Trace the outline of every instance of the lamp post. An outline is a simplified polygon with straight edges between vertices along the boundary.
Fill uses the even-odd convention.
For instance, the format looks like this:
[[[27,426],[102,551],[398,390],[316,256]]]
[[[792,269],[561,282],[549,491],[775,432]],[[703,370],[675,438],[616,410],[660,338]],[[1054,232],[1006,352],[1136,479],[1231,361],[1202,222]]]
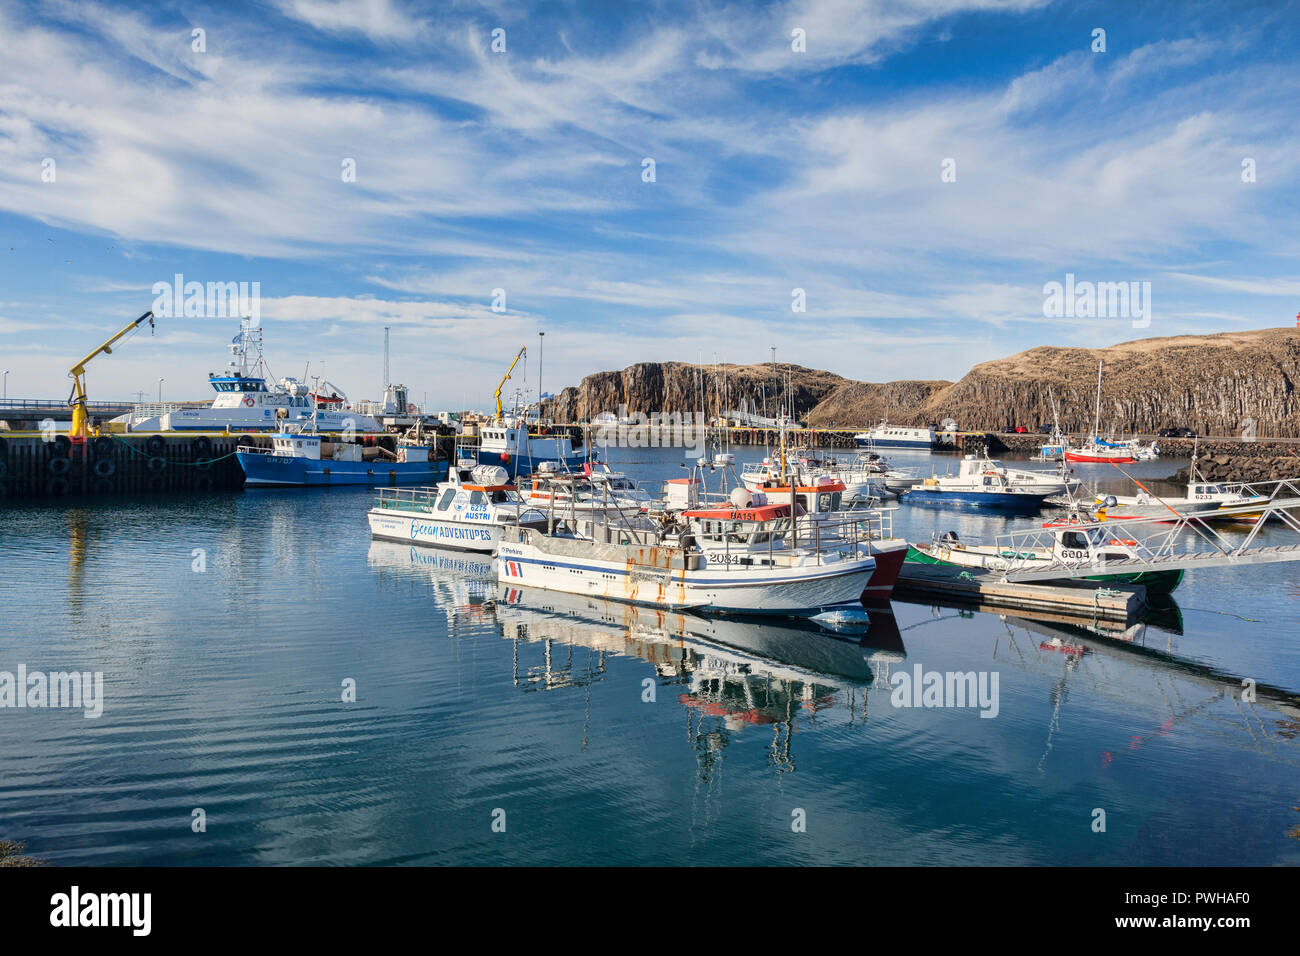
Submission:
[[[158,400],[161,405],[162,399],[162,386],[165,379],[160,377],[158,381]]]
[[[7,401],[7,377],[11,370],[3,370],[3,398]],[[1300,325],[1300,322],[1297,323]]]

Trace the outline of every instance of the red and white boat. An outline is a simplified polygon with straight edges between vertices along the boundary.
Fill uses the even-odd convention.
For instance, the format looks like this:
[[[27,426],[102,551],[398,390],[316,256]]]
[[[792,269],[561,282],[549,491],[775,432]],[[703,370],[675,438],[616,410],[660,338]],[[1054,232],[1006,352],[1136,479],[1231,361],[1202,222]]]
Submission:
[[[1117,464],[1132,463],[1137,461],[1128,445],[1118,445],[1099,442],[1094,440],[1079,448],[1066,448],[1064,455],[1066,461],[1075,462],[1113,463]]]
[[[1094,428],[1088,441],[1080,448],[1066,448],[1064,455],[1065,461],[1076,462],[1092,462],[1122,464],[1137,461],[1132,447],[1127,444],[1108,443],[1099,440],[1100,426],[1100,399],[1103,364],[1099,359],[1095,407]]]

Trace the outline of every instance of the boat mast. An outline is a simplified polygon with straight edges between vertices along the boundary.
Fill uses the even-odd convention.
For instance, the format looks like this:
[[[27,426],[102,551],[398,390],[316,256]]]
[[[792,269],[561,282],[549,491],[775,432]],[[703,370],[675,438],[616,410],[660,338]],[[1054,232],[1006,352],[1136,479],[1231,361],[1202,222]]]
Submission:
[[[1097,384],[1095,408],[1094,428],[1092,436],[1092,442],[1097,443],[1099,436],[1100,393],[1101,387],[1103,361],[1099,359],[1098,380]]]

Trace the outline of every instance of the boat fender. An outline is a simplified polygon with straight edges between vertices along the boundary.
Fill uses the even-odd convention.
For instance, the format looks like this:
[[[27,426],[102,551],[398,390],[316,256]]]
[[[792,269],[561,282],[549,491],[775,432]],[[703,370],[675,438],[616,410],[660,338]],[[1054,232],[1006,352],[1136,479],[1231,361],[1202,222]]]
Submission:
[[[92,443],[92,449],[95,457],[99,458],[106,457],[112,453],[112,441],[107,435],[102,435],[95,438]]]
[[[96,479],[93,485],[93,490],[95,494],[100,495],[110,494],[113,490],[113,483],[106,477],[101,477]]]
[[[115,463],[109,459],[103,458],[96,461],[93,468],[95,475],[101,478],[107,478],[111,476],[115,473]]]
[[[160,456],[163,452],[165,448],[165,441],[161,436],[155,435],[149,438],[146,443],[146,450],[150,456]]]
[[[499,456],[502,463],[505,464],[510,462],[510,456],[508,452],[502,452]]]
[[[147,465],[149,471],[156,474],[161,472],[165,469],[167,464],[166,459],[157,456],[153,456],[149,458]]]
[[[57,496],[65,494],[68,490],[69,484],[67,479],[62,477],[55,477],[50,481],[49,488],[51,494]]]
[[[203,457],[210,455],[212,448],[212,442],[207,436],[200,436],[193,442],[192,447],[196,455]]]
[[[69,459],[65,457],[56,457],[49,460],[47,466],[52,475],[59,476],[66,474],[68,472],[70,465]]]

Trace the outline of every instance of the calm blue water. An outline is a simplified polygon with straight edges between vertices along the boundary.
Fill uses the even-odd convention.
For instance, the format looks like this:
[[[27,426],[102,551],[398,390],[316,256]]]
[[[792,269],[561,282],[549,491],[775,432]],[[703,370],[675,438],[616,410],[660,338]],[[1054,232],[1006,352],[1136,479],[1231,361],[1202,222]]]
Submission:
[[[789,864],[1300,864],[1300,811],[1300,569],[1293,565],[1191,572],[1176,596],[1181,611],[1115,640],[1057,624],[897,602],[859,642],[800,625],[700,619],[534,592],[499,592],[486,560],[370,541],[365,521],[367,490],[265,491],[0,510],[0,669],[103,671],[105,704],[98,720],[67,710],[0,709],[0,834],[55,864]],[[1000,712],[892,707],[889,676],[920,664],[925,670],[997,672]],[[914,540],[951,527],[974,539],[1022,520],[903,506],[895,527]],[[622,450],[611,457],[639,477],[674,475],[680,452]],[[1182,461],[1134,465],[1145,476],[1170,474]],[[1255,704],[1236,700],[1243,677],[1261,686]],[[895,463],[928,466],[928,457],[897,453]],[[1093,833],[1094,808],[1106,811],[1106,833]],[[194,809],[206,811],[206,833],[191,830]],[[342,701],[344,681],[356,681],[356,701]],[[206,570],[193,571],[195,548],[205,551]],[[1111,466],[1079,466],[1113,481]],[[505,833],[492,830],[495,810],[504,810]]]

